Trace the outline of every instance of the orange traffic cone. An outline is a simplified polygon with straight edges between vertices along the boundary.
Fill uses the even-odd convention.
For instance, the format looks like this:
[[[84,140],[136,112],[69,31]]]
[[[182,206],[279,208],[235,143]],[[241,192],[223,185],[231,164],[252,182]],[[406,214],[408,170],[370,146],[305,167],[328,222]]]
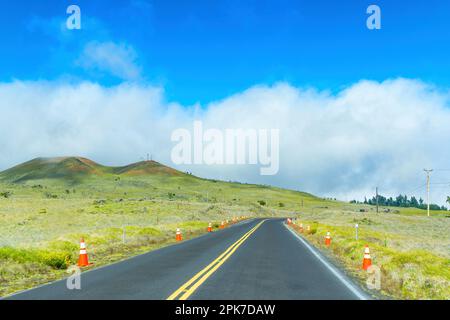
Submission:
[[[224,229],[224,221],[222,221],[220,227],[220,229]]]
[[[182,235],[179,227],[178,229],[177,227],[176,232],[176,241],[182,241]]]
[[[331,242],[331,239],[330,232],[327,232],[325,239],[325,244],[326,246],[330,246]]]
[[[80,253],[78,262],[78,266],[80,267],[84,267],[89,265],[88,258],[85,241],[83,240],[85,239],[81,238],[80,243]]]
[[[363,264],[362,266],[363,270],[367,270],[371,265],[371,260],[370,251],[368,245],[366,245],[365,248],[364,253]]]
[[[208,232],[212,232],[212,225],[210,222],[207,229]]]
[[[287,218],[287,224],[290,225],[291,223],[291,219],[289,218]]]
[[[300,223],[299,229],[302,234],[303,232],[303,223]]]

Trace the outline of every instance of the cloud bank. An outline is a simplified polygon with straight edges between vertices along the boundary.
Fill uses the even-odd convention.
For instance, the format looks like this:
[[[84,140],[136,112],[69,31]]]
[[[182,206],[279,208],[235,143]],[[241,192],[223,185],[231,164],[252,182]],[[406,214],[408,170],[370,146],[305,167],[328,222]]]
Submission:
[[[276,176],[259,176],[259,166],[208,166],[204,165],[178,166],[180,170],[188,170],[200,176],[230,180],[268,184],[297,189],[347,200],[373,194],[376,186],[380,187],[382,194],[414,193],[423,198],[425,178],[422,168],[450,169],[450,122],[449,93],[417,80],[395,79],[382,82],[361,81],[335,94],[310,88],[296,88],[287,83],[280,83],[273,86],[258,86],[205,106],[185,106],[165,101],[163,89],[149,85],[124,83],[114,87],[104,87],[94,83],[24,82],[0,83],[0,170],[38,156],[78,155],[87,157],[104,164],[120,165],[141,160],[148,152],[157,160],[171,166],[170,154],[174,144],[170,140],[172,131],[179,128],[192,129],[193,121],[201,119],[205,128],[232,129],[280,129],[280,170]],[[446,195],[450,194],[450,187],[434,188],[431,199],[444,205]],[[450,172],[436,171],[433,175],[434,181],[450,182]],[[91,52],[94,60],[99,56],[98,48]]]

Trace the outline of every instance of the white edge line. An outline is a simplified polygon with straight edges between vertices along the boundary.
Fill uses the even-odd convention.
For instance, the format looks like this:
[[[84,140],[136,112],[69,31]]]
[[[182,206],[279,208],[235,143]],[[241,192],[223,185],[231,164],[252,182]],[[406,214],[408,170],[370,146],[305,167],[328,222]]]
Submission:
[[[351,292],[361,300],[368,300],[368,298],[358,289],[353,284],[346,280],[340,272],[333,266],[329,263],[307,242],[301,237],[288,227],[287,227],[285,223],[281,223],[299,240],[307,247],[310,252],[314,254],[314,256],[318,259],[337,277]]]

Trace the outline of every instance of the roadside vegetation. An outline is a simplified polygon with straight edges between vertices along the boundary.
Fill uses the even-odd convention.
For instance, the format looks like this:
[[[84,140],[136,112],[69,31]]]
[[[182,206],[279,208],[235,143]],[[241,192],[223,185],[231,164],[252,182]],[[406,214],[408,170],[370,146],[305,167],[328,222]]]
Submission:
[[[351,276],[360,280],[364,287],[369,274],[361,268],[365,244],[369,246],[373,264],[381,269],[381,288],[380,292],[372,291],[374,295],[402,299],[450,299],[450,239],[448,235],[450,224],[450,214],[434,212],[431,217],[426,217],[426,211],[415,209],[402,209],[397,213],[376,213],[374,207],[367,207],[365,212],[355,212],[350,207],[340,210],[328,209],[313,213],[305,212],[297,216],[296,225],[310,226],[311,231],[300,233],[298,227],[293,227],[296,231],[333,260],[344,267]],[[324,239],[327,232],[331,233],[332,240],[330,248],[325,246]],[[358,240],[356,240],[355,224],[358,224]]]

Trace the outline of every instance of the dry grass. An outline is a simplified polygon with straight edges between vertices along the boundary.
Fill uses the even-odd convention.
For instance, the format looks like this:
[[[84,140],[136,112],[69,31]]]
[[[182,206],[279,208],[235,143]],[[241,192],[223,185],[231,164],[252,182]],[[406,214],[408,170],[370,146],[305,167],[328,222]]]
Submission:
[[[381,269],[381,294],[400,299],[450,299],[450,239],[448,232],[450,225],[450,219],[444,215],[428,217],[422,215],[374,213],[375,212],[360,213],[344,210],[324,210],[300,214],[296,222],[311,226],[313,232],[309,234],[302,233],[309,241],[336,259],[354,276],[364,282],[367,278],[367,273],[361,270],[364,245],[368,244],[371,250],[372,262]],[[326,248],[324,244],[324,237],[327,231],[331,231],[332,239],[332,244],[330,248]],[[355,223],[359,224],[359,240],[355,241]]]
[[[63,201],[59,200],[38,200],[30,207],[29,203],[18,201],[12,206],[2,207],[0,247],[0,296],[48,282],[65,276],[65,270],[68,266],[76,263],[79,239],[84,236],[88,246],[90,260],[95,262],[94,267],[106,264],[155,249],[175,242],[175,231],[177,227],[181,228],[185,240],[205,233],[209,222],[219,225],[220,221],[242,215],[241,211],[221,205],[211,205],[207,203],[193,203],[158,200],[144,200],[140,201],[125,199],[116,203],[95,204],[90,200]],[[122,241],[125,233],[125,242]]]

